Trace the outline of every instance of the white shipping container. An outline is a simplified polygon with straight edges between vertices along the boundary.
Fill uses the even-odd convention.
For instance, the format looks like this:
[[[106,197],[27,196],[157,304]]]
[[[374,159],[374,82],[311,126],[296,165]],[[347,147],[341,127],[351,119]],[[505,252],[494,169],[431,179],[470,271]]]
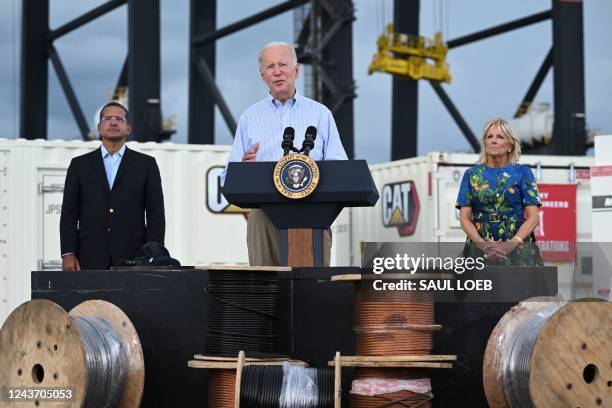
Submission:
[[[594,285],[597,294],[609,300],[612,299],[612,271],[610,265],[612,265],[612,152],[612,135],[599,135],[594,138],[595,161],[592,171],[592,186],[593,206],[592,211],[593,241],[598,243],[596,251],[593,255]]]
[[[344,209],[333,226],[334,244],[332,259],[334,265],[359,266],[361,261],[362,242],[465,242],[466,235],[460,227],[458,210],[454,208],[464,171],[477,162],[478,156],[474,154],[432,152],[426,156],[379,164],[371,166],[373,178],[381,197],[375,207]],[[577,184],[577,206],[576,217],[578,242],[591,242],[591,198],[589,170],[593,163],[593,157],[555,156],[535,156],[523,155],[520,162],[531,166],[538,183]],[[573,263],[555,263],[559,268],[559,292],[569,298],[589,292],[592,278],[589,274],[577,276]],[[574,282],[581,282],[586,290],[581,292]]]
[[[10,311],[30,297],[30,271],[47,269],[52,270],[61,269],[59,227],[65,175],[71,159],[99,147],[99,142],[27,140],[0,140],[0,326]],[[218,175],[226,163],[230,146],[143,143],[129,142],[130,148],[155,157],[161,172],[166,218],[166,245],[171,255],[185,265],[216,263],[247,263],[246,238],[246,221],[242,214],[230,213],[233,209],[220,193]]]
[[[30,271],[60,268],[59,221],[65,174],[71,158],[97,148],[100,142],[26,140],[0,140],[0,325],[12,309],[30,297]],[[371,166],[371,170],[381,198],[375,207],[345,209],[333,226],[332,266],[359,265],[361,258],[361,242],[461,242],[465,240],[454,205],[463,171],[478,160],[474,154],[431,153],[426,156]],[[166,212],[166,245],[173,256],[186,265],[209,263],[247,263],[245,219],[220,195],[218,176],[226,162],[230,147],[174,144],[136,143],[130,142],[129,147],[156,157],[162,175]],[[579,242],[591,242],[591,196],[588,170],[592,164],[592,157],[523,156],[521,162],[536,166],[534,173],[541,183],[577,183],[577,237]],[[590,276],[575,277],[573,265],[560,264],[560,292],[571,296],[571,282],[579,279],[588,285],[592,281]]]

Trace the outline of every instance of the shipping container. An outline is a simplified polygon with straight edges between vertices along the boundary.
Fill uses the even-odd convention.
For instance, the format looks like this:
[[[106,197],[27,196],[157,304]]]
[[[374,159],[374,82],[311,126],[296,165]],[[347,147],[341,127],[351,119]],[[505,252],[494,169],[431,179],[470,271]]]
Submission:
[[[0,324],[11,310],[30,297],[30,270],[60,269],[59,222],[65,173],[71,158],[97,148],[100,142],[25,140],[0,140]],[[361,242],[461,242],[465,240],[454,205],[463,171],[477,161],[477,155],[453,153],[431,153],[426,156],[370,166],[381,198],[375,207],[344,209],[333,227],[332,266],[355,266],[361,264]],[[167,221],[166,244],[172,255],[186,265],[217,263],[247,263],[245,217],[220,194],[220,175],[230,150],[229,146],[141,143],[129,142],[129,148],[154,156],[157,160],[162,176]],[[523,156],[521,162],[530,165],[539,183],[550,183],[576,186],[576,237],[579,242],[591,242],[591,198],[589,170],[594,160],[589,157]],[[593,282],[587,271],[578,275],[574,267],[566,262],[556,262],[560,269],[560,291],[567,296],[575,295],[575,281],[588,288]],[[575,264],[588,263],[578,259]]]
[[[594,155],[595,163],[591,170],[592,183],[592,217],[594,250],[593,259],[593,270],[594,288],[598,296],[608,300],[612,300],[612,187],[612,135],[597,135],[594,140]]]
[[[10,140],[0,140],[0,326],[11,310],[30,297],[30,270],[61,270],[59,227],[65,175],[71,159],[99,147],[99,142],[27,140],[20,139]],[[166,245],[172,256],[185,265],[216,263],[247,263],[246,237],[246,222],[243,214],[236,213],[220,193],[219,175],[226,163],[230,146],[144,143],[129,142],[129,148],[155,157],[161,172],[166,216]]]
[[[361,262],[362,242],[464,242],[466,237],[460,226],[459,211],[454,207],[464,171],[477,162],[478,156],[474,154],[432,152],[425,156],[379,164],[371,166],[373,178],[381,197],[375,207],[344,209],[333,226],[334,240],[332,259],[334,265],[358,266]],[[591,208],[590,169],[593,163],[593,157],[553,156],[534,156],[524,155],[519,162],[530,166],[541,189],[549,185],[568,187],[569,195],[575,186],[575,213],[568,209],[570,215],[567,219],[557,220],[552,216],[542,218],[546,210],[546,202],[541,211],[541,228],[554,226],[558,221],[570,225],[575,222],[575,240],[582,242],[591,242]],[[559,292],[568,298],[592,293],[592,272],[581,265],[589,265],[590,255],[586,253],[578,253],[578,259],[546,263],[559,266]],[[564,245],[571,245],[571,237]]]

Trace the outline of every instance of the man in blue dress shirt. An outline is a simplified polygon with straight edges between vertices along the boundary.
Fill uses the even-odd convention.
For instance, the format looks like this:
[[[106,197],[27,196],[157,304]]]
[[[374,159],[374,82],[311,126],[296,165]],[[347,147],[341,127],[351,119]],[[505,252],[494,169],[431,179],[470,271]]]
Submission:
[[[117,102],[110,102],[101,109],[98,128],[102,144],[98,149],[72,159],[66,177],[60,223],[60,236],[62,256],[62,270],[107,269],[123,260],[133,260],[139,253],[145,242],[154,241],[163,245],[165,230],[164,201],[159,170],[154,158],[127,148],[125,141],[131,130],[127,109]]]
[[[298,93],[294,84],[300,72],[294,48],[286,43],[275,42],[264,45],[259,55],[259,70],[262,79],[269,89],[269,96],[248,108],[241,116],[237,128],[233,147],[229,157],[230,162],[278,161],[284,154],[281,146],[283,131],[287,126],[295,129],[294,146],[302,146],[306,129],[310,126],[315,126],[318,131],[314,148],[310,152],[310,157],[317,161],[324,160],[346,160],[347,156],[342,145],[333,116],[327,107]],[[247,242],[250,265],[280,265],[280,237],[279,232],[264,213],[257,208],[250,211],[247,228]],[[331,241],[331,231],[324,233],[324,263],[329,264]]]

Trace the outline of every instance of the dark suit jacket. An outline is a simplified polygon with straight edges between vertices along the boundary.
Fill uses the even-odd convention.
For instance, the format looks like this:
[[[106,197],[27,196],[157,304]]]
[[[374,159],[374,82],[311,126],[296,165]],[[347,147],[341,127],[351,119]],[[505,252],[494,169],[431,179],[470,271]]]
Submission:
[[[145,242],[152,241],[164,243],[165,227],[164,204],[159,170],[154,157],[130,150],[127,146],[112,187],[110,191],[101,153],[99,148],[89,153],[73,158],[68,169],[65,184],[60,224],[61,254],[73,253],[77,255],[82,269],[105,269],[123,259],[135,259]]]

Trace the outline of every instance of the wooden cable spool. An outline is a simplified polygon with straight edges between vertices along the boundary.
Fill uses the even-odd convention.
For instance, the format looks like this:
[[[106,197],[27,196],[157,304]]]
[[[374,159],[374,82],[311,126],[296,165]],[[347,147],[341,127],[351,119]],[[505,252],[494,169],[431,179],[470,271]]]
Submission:
[[[292,360],[286,357],[263,358],[258,358],[246,357],[245,352],[241,350],[237,357],[210,356],[200,354],[196,354],[193,360],[188,361],[188,367],[193,368],[208,369],[208,376],[209,380],[208,385],[208,406],[218,408],[239,408],[240,392],[242,384],[242,371],[245,366],[282,366],[285,362],[295,365],[307,366],[305,362],[298,360]]]
[[[127,358],[127,373],[117,407],[122,408],[138,407],[141,401],[144,385],[144,359],[137,332],[128,317],[116,305],[100,300],[92,300],[81,303],[68,313],[58,305],[48,300],[31,300],[21,305],[11,313],[0,330],[0,387],[73,389],[73,398],[69,401],[34,401],[29,404],[19,403],[20,406],[84,407],[87,395],[88,371],[82,339],[78,332],[75,317],[89,318],[96,317],[106,321],[120,340]]]
[[[485,353],[483,369],[483,377],[485,392],[489,405],[494,408],[524,406],[532,406],[536,408],[561,407],[601,407],[612,406],[612,303],[599,301],[579,301],[563,303],[554,298],[534,298],[519,304],[508,311],[497,324],[489,339]]]

